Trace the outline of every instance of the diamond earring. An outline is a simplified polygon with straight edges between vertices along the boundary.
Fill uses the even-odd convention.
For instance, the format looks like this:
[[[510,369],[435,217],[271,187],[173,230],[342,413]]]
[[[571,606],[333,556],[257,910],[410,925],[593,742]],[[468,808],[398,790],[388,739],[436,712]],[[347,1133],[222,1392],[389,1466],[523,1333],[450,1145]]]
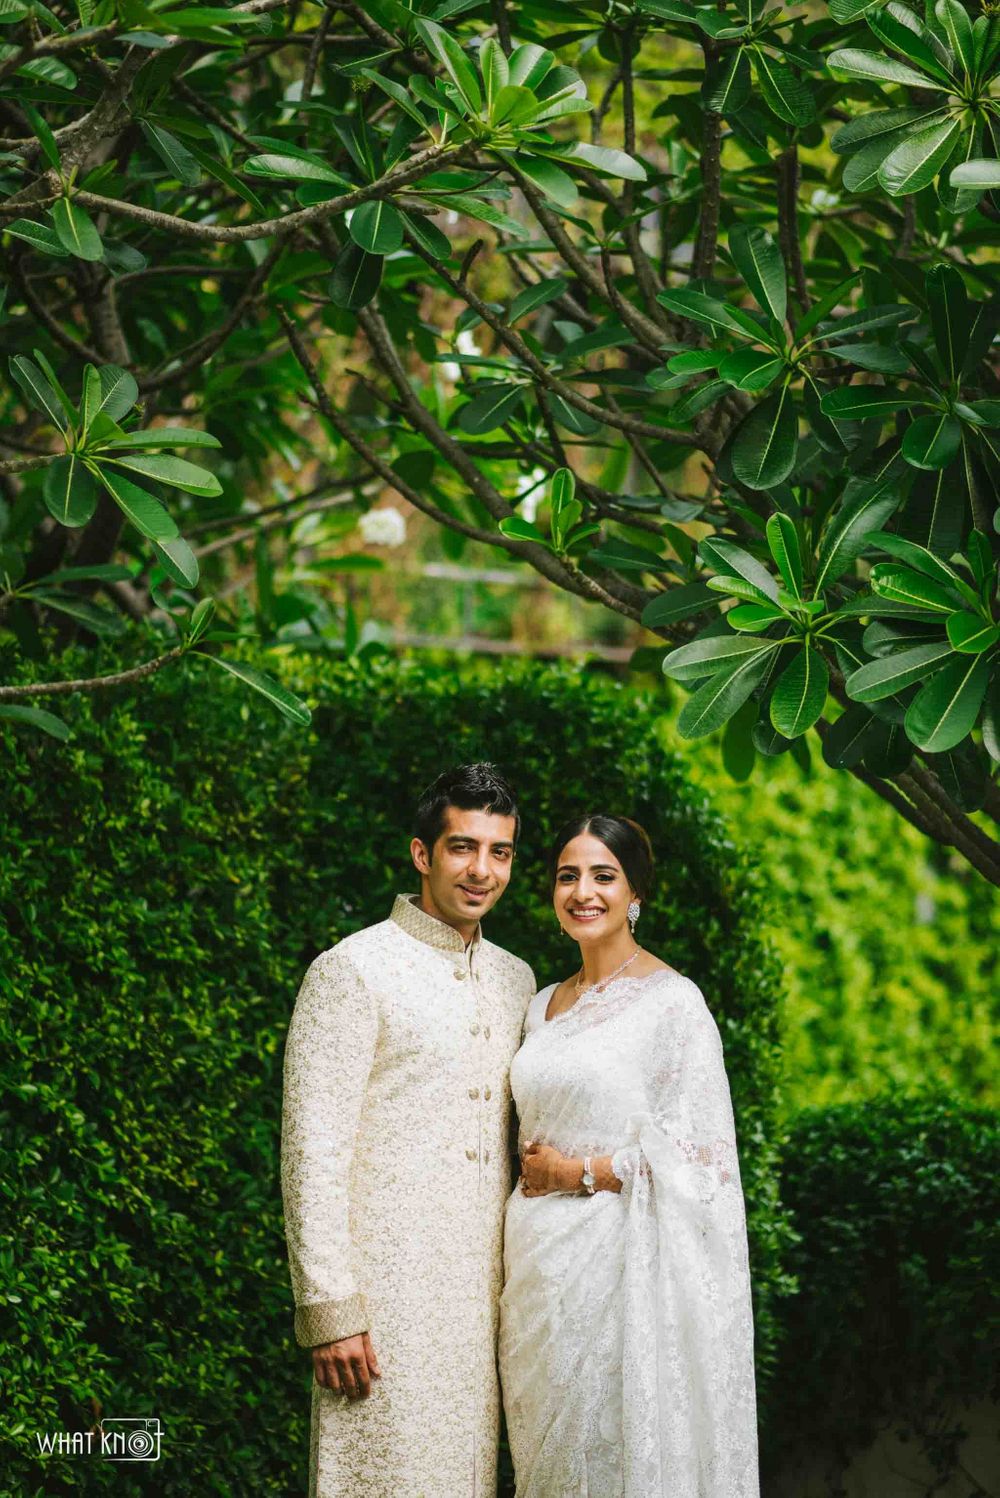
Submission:
[[[634,900],[629,903],[627,914],[627,918],[629,922],[631,931],[634,934],[636,924],[640,914],[641,907],[638,901]]]

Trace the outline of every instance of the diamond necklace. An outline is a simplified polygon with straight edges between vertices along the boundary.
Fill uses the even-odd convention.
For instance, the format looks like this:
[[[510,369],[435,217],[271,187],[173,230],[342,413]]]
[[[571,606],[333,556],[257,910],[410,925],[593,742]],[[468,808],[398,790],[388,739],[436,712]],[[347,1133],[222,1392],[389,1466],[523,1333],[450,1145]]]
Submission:
[[[574,986],[574,991],[577,998],[592,991],[602,992],[607,985],[630,965],[640,954],[641,948],[637,947],[636,951],[607,977],[588,987],[584,988],[582,984],[584,973],[583,967]]]

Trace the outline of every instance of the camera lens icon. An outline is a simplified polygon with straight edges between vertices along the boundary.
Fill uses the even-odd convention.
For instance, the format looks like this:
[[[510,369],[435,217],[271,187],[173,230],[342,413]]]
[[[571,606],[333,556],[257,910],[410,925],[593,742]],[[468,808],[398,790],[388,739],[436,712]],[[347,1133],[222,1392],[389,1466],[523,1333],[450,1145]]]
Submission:
[[[101,1430],[102,1452],[106,1459],[120,1461],[154,1461],[159,1459],[160,1453],[161,1428],[159,1419],[155,1417],[121,1417],[103,1420]]]

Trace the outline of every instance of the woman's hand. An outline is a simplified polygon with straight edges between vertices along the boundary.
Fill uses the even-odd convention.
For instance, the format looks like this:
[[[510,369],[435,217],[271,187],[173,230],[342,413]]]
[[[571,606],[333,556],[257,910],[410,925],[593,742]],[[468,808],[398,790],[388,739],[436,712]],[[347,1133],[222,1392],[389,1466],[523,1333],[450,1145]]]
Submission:
[[[554,1192],[577,1190],[579,1180],[571,1180],[574,1163],[577,1163],[577,1176],[579,1172],[578,1162],[574,1162],[553,1147],[528,1140],[521,1158],[521,1187],[523,1195],[531,1197],[541,1196]]]

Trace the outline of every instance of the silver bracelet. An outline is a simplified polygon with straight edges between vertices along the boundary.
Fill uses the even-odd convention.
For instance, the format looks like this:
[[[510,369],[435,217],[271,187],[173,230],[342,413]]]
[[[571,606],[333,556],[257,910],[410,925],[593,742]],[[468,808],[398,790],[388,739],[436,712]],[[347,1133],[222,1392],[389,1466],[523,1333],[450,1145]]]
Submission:
[[[591,1157],[588,1156],[584,1158],[583,1167],[582,1185],[590,1195],[595,1194],[596,1186],[596,1180],[591,1168]]]

